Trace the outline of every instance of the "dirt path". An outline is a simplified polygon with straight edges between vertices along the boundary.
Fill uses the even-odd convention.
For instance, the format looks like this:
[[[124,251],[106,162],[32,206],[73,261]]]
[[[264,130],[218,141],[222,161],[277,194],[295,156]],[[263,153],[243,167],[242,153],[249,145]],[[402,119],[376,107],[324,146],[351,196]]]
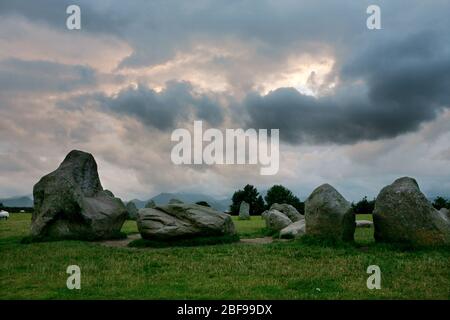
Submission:
[[[111,247],[120,247],[127,248],[128,244],[133,241],[141,238],[140,234],[138,233],[134,233],[136,234],[129,234],[126,239],[112,240],[99,241],[98,243],[101,245]]]
[[[129,234],[127,238],[123,239],[115,240],[109,240],[99,241],[98,243],[103,246],[119,248],[128,248],[128,244],[133,241],[141,238],[140,234],[138,233],[134,233],[136,234]],[[260,238],[248,238],[240,239],[240,243],[257,245],[258,244],[268,244],[273,242],[273,238],[269,237],[264,237]]]
[[[260,238],[254,238],[240,239],[241,244],[242,243],[251,244],[268,244],[273,242],[273,238],[271,237],[264,237]]]

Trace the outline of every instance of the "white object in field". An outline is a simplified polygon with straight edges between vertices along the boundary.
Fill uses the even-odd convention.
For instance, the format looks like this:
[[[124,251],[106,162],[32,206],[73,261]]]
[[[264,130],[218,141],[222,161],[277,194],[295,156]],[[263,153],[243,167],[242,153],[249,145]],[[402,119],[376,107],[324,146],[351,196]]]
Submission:
[[[8,219],[9,217],[9,213],[6,211],[1,210],[0,213],[0,219]]]

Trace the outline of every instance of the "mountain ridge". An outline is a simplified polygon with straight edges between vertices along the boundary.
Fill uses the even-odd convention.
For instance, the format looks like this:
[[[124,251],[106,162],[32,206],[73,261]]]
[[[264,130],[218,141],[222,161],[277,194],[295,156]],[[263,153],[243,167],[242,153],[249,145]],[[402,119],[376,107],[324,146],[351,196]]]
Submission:
[[[199,193],[189,193],[179,192],[175,193],[163,192],[147,200],[135,199],[129,200],[134,203],[138,209],[143,208],[149,201],[153,200],[157,205],[161,205],[166,204],[172,199],[177,199],[187,203],[195,203],[201,201],[205,201],[213,208],[220,211],[228,211],[229,207],[231,204],[231,199],[217,199],[211,196],[205,194]]]
[[[0,203],[1,203],[6,207],[33,207],[33,200],[31,195],[28,195],[24,196],[17,196],[1,199],[0,198]]]

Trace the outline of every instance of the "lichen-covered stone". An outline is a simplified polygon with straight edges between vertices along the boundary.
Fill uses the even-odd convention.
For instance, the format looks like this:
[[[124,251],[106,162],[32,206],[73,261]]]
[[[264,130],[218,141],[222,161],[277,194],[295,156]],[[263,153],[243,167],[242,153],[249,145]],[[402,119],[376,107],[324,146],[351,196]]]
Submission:
[[[442,213],[436,210],[421,191],[417,183],[413,178],[403,177],[395,181],[381,190],[376,200],[373,216],[375,233],[374,232],[375,240],[379,242],[390,242],[394,243],[403,242],[419,245],[431,245],[450,244],[450,228],[449,219]]]
[[[127,211],[121,200],[112,196],[110,192],[103,190],[97,171],[97,165],[94,158],[91,154],[75,150],[69,153],[61,164],[56,170],[40,179],[33,189],[34,203],[34,212],[32,216],[31,235],[35,237],[61,239],[69,238],[74,239],[105,239],[117,236],[127,216]]]
[[[324,184],[315,189],[305,202],[305,217],[307,234],[309,235],[346,241],[353,241],[355,229],[355,216],[351,210],[351,204],[334,188],[328,184]]]
[[[167,240],[181,238],[189,238],[196,237],[233,235],[236,233],[233,221],[229,215],[201,205],[180,203],[181,204],[172,204],[157,206],[154,208],[146,208],[139,210],[137,225],[143,239]]]

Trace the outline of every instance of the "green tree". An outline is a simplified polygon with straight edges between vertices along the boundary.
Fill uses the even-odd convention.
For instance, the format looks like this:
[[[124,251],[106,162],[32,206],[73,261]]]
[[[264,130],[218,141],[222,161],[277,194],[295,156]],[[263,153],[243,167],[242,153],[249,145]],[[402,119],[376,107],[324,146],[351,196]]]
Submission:
[[[375,199],[370,201],[367,200],[367,196],[364,197],[364,198],[355,204],[356,203],[352,203],[352,208],[354,213],[357,214],[372,214],[375,206]]]
[[[0,202],[0,209],[4,207],[3,205],[4,204]]]
[[[244,201],[250,204],[250,215],[260,215],[264,210],[264,201],[262,197],[254,186],[247,184],[243,189],[235,192],[232,197],[232,203],[230,206],[230,211],[232,215],[238,215],[241,202]]]
[[[289,204],[293,206],[302,214],[304,214],[304,203],[300,201],[298,197],[293,194],[290,190],[281,185],[274,185],[269,189],[265,198],[266,203],[268,208],[275,203],[283,204],[284,203]]]
[[[439,210],[443,208],[445,208],[450,209],[450,201],[449,201],[444,198],[440,196],[439,196],[434,200],[433,205],[435,208],[435,209]]]

